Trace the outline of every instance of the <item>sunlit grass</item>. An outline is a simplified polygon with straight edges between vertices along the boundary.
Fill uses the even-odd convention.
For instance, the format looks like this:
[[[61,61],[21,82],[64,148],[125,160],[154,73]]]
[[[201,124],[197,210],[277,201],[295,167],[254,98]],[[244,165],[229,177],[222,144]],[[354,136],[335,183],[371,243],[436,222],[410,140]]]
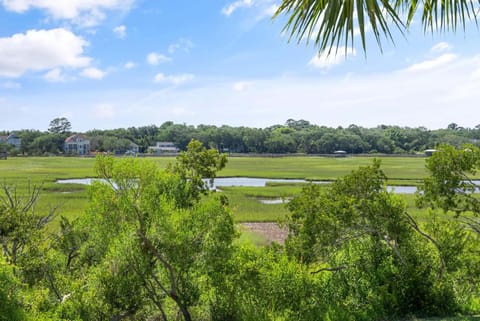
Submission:
[[[47,211],[49,208],[58,207],[58,213],[71,218],[80,217],[84,212],[87,205],[87,195],[85,191],[85,186],[77,184],[59,184],[55,183],[57,179],[94,177],[94,158],[67,157],[18,157],[0,161],[0,181],[10,186],[16,186],[19,192],[26,192],[28,185],[42,185],[42,191],[38,209]],[[343,175],[348,174],[360,166],[370,165],[374,159],[370,157],[327,158],[323,157],[278,157],[274,158],[246,157],[230,157],[226,168],[220,172],[219,176],[313,179],[318,180],[334,180]],[[250,221],[255,222],[262,222],[283,220],[287,214],[287,210],[284,204],[263,204],[259,202],[259,198],[290,198],[300,193],[304,183],[285,183],[269,182],[266,187],[222,187],[223,192],[229,197],[235,220],[239,222]],[[424,164],[425,158],[395,157],[384,157],[382,161],[382,168],[390,179],[388,185],[417,185],[425,175]],[[415,208],[414,195],[404,195],[410,212],[421,220],[428,220],[427,210]],[[154,162],[163,168],[176,160],[172,157],[143,158]]]
[[[236,239],[236,243],[240,244],[244,244],[248,243],[253,245],[256,246],[265,246],[269,244],[270,243],[264,235],[251,231],[248,230],[240,225],[238,226],[240,234],[238,239]]]
[[[277,157],[273,158],[257,157],[231,157],[226,169],[221,172],[221,176],[239,176],[254,177],[277,178],[292,178],[322,180],[333,180],[339,177],[347,174],[361,166],[371,165],[373,157],[354,157],[338,158],[316,157]],[[421,157],[380,157],[382,164],[382,168],[390,179],[419,179],[426,176],[425,165],[424,167],[425,158]]]
[[[276,197],[275,193],[266,193],[261,191],[262,187],[258,187],[258,194],[256,195],[250,190],[249,194],[245,194],[244,190],[240,189],[237,187],[232,187],[223,189],[229,200],[230,206],[232,210],[234,219],[237,222],[269,222],[282,220],[286,217],[287,210],[284,204],[264,204],[260,203],[257,197]]]

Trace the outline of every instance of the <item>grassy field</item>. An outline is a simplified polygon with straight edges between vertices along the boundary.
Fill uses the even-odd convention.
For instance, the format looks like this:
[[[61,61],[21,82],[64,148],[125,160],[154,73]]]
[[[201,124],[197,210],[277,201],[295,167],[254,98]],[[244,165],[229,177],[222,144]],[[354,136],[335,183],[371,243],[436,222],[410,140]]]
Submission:
[[[302,184],[296,186],[252,187],[223,187],[221,191],[228,195],[235,220],[239,222],[263,222],[282,221],[286,216],[288,212],[285,204],[262,204],[259,200],[268,199],[278,199],[287,200],[301,192]],[[428,214],[426,210],[417,208],[415,202],[415,195],[411,194],[401,194],[407,205],[408,211],[417,218],[420,223],[429,219]],[[449,217],[443,213],[437,213],[437,215]]]
[[[247,157],[237,157],[235,158],[230,158],[226,169],[221,172],[221,176],[238,176],[255,177],[278,178],[297,178],[319,180],[332,180],[349,173],[360,166],[368,165],[372,163],[373,157],[353,157],[337,158],[315,157],[277,157],[273,158]],[[405,180],[412,180],[423,178],[426,174],[424,166],[425,157],[385,157],[380,159],[382,163],[382,168],[390,179]]]
[[[219,173],[219,176],[225,176],[279,178],[293,178],[323,180],[332,180],[349,173],[360,166],[371,164],[373,158],[367,157],[328,158],[316,157],[278,157],[274,158],[246,157],[231,157],[228,162],[227,167]],[[93,176],[94,158],[56,157],[32,157],[24,158],[18,157],[0,161],[0,178],[9,180],[30,179],[37,181],[54,181],[61,178],[80,178]],[[426,174],[424,167],[425,158],[397,157],[387,157],[381,158],[383,170],[391,180],[417,180],[423,178]],[[148,158],[162,167],[176,160],[170,157],[159,157],[157,158]]]
[[[298,187],[296,193],[291,189],[286,190],[282,187],[275,188],[265,187],[226,187],[221,190],[228,196],[235,220],[239,222],[268,222],[283,220],[288,212],[284,204],[262,204],[259,199],[271,199],[292,197],[300,192],[301,187]]]
[[[46,209],[59,206],[58,213],[70,217],[76,217],[82,214],[87,204],[85,186],[74,184],[58,184],[54,182],[59,179],[94,177],[94,158],[60,157],[18,157],[0,161],[0,180],[9,185],[15,185],[21,192],[30,184],[42,185],[43,191],[39,208]],[[369,157],[326,158],[322,157],[277,157],[273,158],[247,157],[231,157],[225,170],[220,172],[220,176],[312,179],[317,180],[333,180],[352,171],[360,166],[371,164],[373,158]],[[258,199],[289,198],[299,193],[301,189],[301,184],[270,184],[266,187],[235,187],[221,188],[229,197],[236,221],[275,221],[283,219],[287,212],[284,204],[261,204]],[[424,167],[425,158],[411,157],[386,157],[381,160],[383,169],[389,178],[389,184],[415,184],[426,175]],[[176,160],[171,157],[147,158],[162,167]],[[414,202],[412,196],[406,196],[407,201],[414,211]]]

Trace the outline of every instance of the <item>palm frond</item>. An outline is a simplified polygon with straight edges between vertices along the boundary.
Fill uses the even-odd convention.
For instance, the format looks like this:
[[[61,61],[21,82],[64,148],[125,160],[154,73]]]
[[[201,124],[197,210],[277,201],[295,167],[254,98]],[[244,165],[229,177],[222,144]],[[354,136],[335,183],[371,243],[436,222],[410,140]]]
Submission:
[[[336,51],[344,42],[345,48],[354,46],[354,41],[357,31],[360,37],[363,50],[366,51],[366,35],[368,28],[370,28],[380,49],[382,49],[382,41],[386,39],[393,42],[392,28],[398,30],[402,35],[407,30],[417,16],[420,16],[425,32],[432,32],[449,30],[456,31],[460,25],[464,31],[467,23],[472,20],[476,22],[480,6],[480,0],[345,0],[283,0],[274,17],[285,14],[288,18],[284,30],[288,35],[290,40],[295,39],[299,42],[304,41],[308,42],[313,41],[320,51],[330,54],[335,47]]]

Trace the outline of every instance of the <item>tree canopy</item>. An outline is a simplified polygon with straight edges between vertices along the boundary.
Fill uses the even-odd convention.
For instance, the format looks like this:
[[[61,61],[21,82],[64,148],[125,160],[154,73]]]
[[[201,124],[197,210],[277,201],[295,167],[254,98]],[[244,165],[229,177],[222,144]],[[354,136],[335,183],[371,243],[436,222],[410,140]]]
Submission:
[[[60,117],[62,118],[56,118],[51,121],[48,130],[50,133],[59,134],[64,134],[70,132],[72,128],[70,121],[66,118],[64,117]]]
[[[200,178],[214,178],[225,165],[225,156],[193,140],[173,164],[166,169],[147,159],[98,156],[95,167],[97,180],[87,189],[89,204],[84,214],[74,218],[61,217],[53,222],[55,211],[36,205],[42,189],[19,190],[9,185],[0,190],[0,320],[130,320],[199,320],[212,321],[229,320],[342,321],[346,320],[373,321],[480,312],[480,274],[479,235],[468,218],[478,219],[475,182],[466,180],[478,168],[480,153],[475,146],[465,146],[461,149],[443,146],[426,162],[430,173],[422,187],[425,205],[433,205],[426,220],[419,221],[402,196],[389,192],[378,160],[328,185],[308,184],[288,205],[290,212],[285,222],[290,231],[285,246],[277,244],[258,248],[240,239],[226,194],[210,191]],[[460,216],[445,215],[436,206],[447,211],[460,209]],[[461,193],[450,203],[451,191]],[[277,128],[280,135],[292,129]]]
[[[392,125],[380,125],[368,128],[353,124],[346,127],[330,127],[318,125],[302,119],[298,120],[290,119],[284,123],[262,128],[204,125],[175,124],[169,121],[158,126],[154,125],[103,130],[95,129],[86,132],[92,151],[123,154],[134,144],[138,145],[140,153],[147,152],[149,146],[153,146],[157,142],[172,142],[182,151],[187,150],[187,146],[192,139],[200,141],[204,146],[213,147],[221,151],[233,153],[285,153],[330,154],[338,150],[343,150],[353,154],[368,153],[403,154],[422,153],[426,149],[431,149],[442,143],[458,147],[468,142],[480,146],[480,126],[470,128],[452,123],[444,128],[432,130],[422,127],[404,127]],[[18,130],[14,132],[22,139],[20,152],[30,155],[62,154],[64,141],[70,133],[56,134],[31,130]],[[0,132],[4,136],[7,132]]]

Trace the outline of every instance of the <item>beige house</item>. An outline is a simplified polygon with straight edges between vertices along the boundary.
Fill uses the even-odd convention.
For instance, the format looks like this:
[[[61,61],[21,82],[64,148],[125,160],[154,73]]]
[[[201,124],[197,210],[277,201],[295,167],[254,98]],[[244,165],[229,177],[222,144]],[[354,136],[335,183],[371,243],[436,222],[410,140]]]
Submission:
[[[71,136],[70,136],[65,140],[64,145],[64,150],[65,154],[67,154],[88,155],[90,152],[90,142],[85,135],[81,134],[75,134]]]

